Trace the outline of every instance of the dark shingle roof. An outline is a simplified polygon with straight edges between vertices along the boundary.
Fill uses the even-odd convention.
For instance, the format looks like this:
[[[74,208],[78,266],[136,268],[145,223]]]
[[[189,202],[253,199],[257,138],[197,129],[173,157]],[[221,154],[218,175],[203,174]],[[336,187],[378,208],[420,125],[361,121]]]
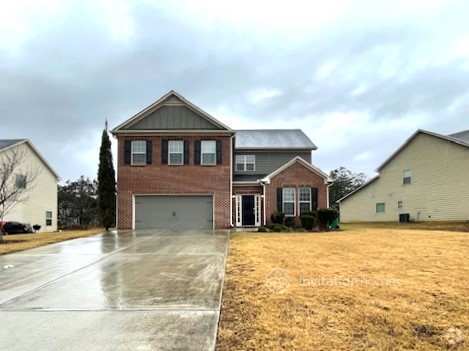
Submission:
[[[8,147],[21,142],[25,141],[27,139],[0,139],[0,150],[1,150]]]
[[[298,129],[261,129],[257,130],[236,130],[235,135],[235,149],[301,149],[316,150],[317,148],[315,144],[306,136],[302,130]]]
[[[463,131],[451,134],[449,136],[463,141],[469,143],[469,130],[464,130],[466,131]]]

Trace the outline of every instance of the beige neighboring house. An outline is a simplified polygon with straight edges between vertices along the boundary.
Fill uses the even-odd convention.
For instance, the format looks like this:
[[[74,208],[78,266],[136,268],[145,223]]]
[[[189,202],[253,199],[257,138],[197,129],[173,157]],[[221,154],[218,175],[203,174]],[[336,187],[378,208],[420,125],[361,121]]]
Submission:
[[[26,181],[26,188],[21,197],[21,201],[17,203],[8,211],[4,217],[3,221],[16,221],[26,223],[33,225],[38,224],[42,227],[40,231],[57,231],[58,185],[58,175],[51,167],[29,140],[25,139],[0,139],[0,163],[9,155],[16,153],[21,161],[15,171],[12,181],[14,181],[16,186],[22,186],[25,184],[20,179],[26,175],[30,175],[33,180],[30,182]]]
[[[423,130],[418,130],[395,152],[377,169],[378,175],[373,178],[362,187],[339,200],[341,217],[341,222],[396,222],[407,217],[412,221],[469,221],[469,130],[449,135],[443,135]]]

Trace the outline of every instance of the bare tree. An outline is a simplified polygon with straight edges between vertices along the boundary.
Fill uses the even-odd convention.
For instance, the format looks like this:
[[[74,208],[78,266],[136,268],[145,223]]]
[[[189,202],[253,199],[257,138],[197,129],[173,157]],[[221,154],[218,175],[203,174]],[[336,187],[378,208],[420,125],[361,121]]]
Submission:
[[[27,163],[26,156],[26,149],[20,146],[4,151],[0,156],[0,221],[3,221],[5,215],[17,205],[26,200],[29,192],[33,189],[35,180],[39,174],[39,169],[34,168],[32,165]],[[2,241],[2,234],[0,230],[0,241]]]

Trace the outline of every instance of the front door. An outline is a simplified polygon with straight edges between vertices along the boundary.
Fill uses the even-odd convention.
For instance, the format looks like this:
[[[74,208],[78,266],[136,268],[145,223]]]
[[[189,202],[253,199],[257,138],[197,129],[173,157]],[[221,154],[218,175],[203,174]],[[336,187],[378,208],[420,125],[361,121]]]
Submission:
[[[242,225],[245,226],[254,226],[255,224],[255,196],[253,195],[243,195],[242,198]]]

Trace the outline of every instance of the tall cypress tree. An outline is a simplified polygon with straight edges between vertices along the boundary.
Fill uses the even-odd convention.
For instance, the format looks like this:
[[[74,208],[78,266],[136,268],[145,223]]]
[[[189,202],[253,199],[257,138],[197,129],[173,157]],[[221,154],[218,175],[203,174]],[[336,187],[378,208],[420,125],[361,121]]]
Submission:
[[[100,150],[98,174],[98,186],[97,190],[98,200],[98,213],[100,221],[104,228],[107,230],[115,225],[116,211],[116,188],[115,173],[112,156],[111,147],[111,142],[108,135],[107,128],[107,122],[106,127],[103,131]]]

